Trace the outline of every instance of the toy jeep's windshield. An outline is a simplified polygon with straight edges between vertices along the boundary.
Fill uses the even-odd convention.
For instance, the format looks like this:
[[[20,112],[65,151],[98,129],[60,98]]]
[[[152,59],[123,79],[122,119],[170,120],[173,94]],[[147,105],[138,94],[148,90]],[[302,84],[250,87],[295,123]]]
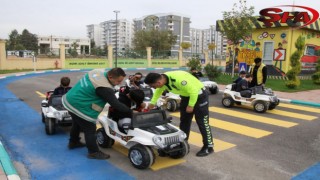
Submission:
[[[52,98],[52,105],[62,105],[62,97],[60,96],[56,96]]]
[[[208,77],[200,77],[199,79],[201,82],[206,81],[210,81]]]
[[[142,88],[143,91],[145,95],[145,99],[150,100],[152,98],[153,94],[152,90],[149,88]]]
[[[158,110],[160,111],[152,111],[145,113],[135,113],[133,119],[132,123],[133,127],[149,127],[164,124],[168,123],[168,121],[162,111]]]

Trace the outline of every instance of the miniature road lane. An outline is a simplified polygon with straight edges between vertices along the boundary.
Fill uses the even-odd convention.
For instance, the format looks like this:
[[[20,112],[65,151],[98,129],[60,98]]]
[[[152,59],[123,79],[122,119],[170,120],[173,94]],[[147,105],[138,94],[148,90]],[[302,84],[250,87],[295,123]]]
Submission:
[[[12,136],[12,131],[5,132],[9,148],[17,154],[17,161],[22,160],[26,165],[32,177],[45,177],[49,179],[56,170],[50,168],[58,166],[65,169],[59,177],[73,177],[78,170],[72,170],[71,161],[89,166],[94,166],[100,170],[91,174],[86,168],[81,169],[81,176],[77,176],[78,179],[86,179],[86,174],[95,179],[106,179],[101,176],[116,177],[109,174],[113,171],[123,175],[122,179],[132,178],[143,179],[200,179],[251,179],[290,179],[310,166],[320,161],[319,143],[320,135],[317,128],[320,124],[319,114],[320,109],[287,104],[281,104],[276,109],[275,113],[268,111],[264,114],[256,113],[251,109],[241,107],[225,108],[221,106],[221,94],[210,95],[210,125],[213,131],[215,150],[214,154],[204,158],[199,158],[194,155],[202,146],[202,139],[195,121],[192,124],[189,142],[190,146],[190,154],[184,158],[176,160],[156,156],[156,161],[150,170],[141,171],[132,167],[127,156],[127,149],[116,143],[112,149],[100,149],[104,152],[111,154],[111,159],[107,161],[86,160],[86,148],[71,151],[66,148],[69,128],[61,128],[54,136],[47,136],[44,131],[44,126],[41,121],[40,110],[40,104],[46,91],[55,87],[60,77],[66,74],[55,74],[41,77],[35,77],[14,82],[8,85],[8,89],[14,93],[17,99],[22,99],[24,104],[28,105],[30,110],[38,113],[31,116],[23,107],[24,113],[28,113],[29,117],[19,122],[15,117],[24,118],[16,113],[10,116],[12,122],[9,127],[7,124],[4,128],[19,127],[21,136]],[[55,154],[55,164],[49,163],[47,167],[42,165],[42,170],[39,169],[40,162],[51,162],[47,158],[47,154]],[[173,117],[172,124],[179,126],[179,113],[167,113]],[[85,73],[70,73],[73,84]],[[32,148],[23,143],[34,138],[38,143],[32,143]],[[23,123],[29,127],[29,131],[24,127],[18,123]],[[47,151],[45,156],[39,151]],[[23,152],[18,149],[25,147]],[[67,163],[60,158],[66,159]],[[282,112],[289,112],[289,115]],[[1,131],[0,135],[5,134]],[[299,114],[304,116],[295,116]],[[46,147],[45,149],[39,147]]]

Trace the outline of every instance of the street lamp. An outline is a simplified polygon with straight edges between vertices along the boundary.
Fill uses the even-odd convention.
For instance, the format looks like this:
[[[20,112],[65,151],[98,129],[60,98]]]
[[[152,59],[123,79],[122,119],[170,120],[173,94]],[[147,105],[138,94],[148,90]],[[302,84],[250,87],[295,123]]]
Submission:
[[[117,67],[117,56],[118,44],[117,40],[118,42],[118,13],[120,13],[120,11],[116,10],[112,12],[116,13],[116,48],[115,63],[115,67]]]

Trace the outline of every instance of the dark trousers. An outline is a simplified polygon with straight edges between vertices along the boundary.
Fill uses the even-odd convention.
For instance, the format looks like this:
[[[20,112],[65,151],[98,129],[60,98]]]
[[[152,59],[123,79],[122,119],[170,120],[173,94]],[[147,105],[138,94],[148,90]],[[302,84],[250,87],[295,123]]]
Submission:
[[[94,153],[99,151],[98,144],[97,146],[96,139],[96,124],[93,123],[83,119],[74,114],[70,112],[69,112],[72,117],[73,122],[70,133],[70,142],[78,142],[80,139],[79,134],[80,136],[80,133],[81,129],[84,133],[86,145],[89,153]]]
[[[252,93],[252,90],[248,89],[246,90],[240,91],[240,95],[243,97],[245,97],[250,98]]]
[[[204,89],[202,94],[198,96],[198,99],[194,107],[194,109],[192,113],[187,113],[186,110],[187,107],[189,102],[189,97],[185,97],[181,96],[180,113],[180,129],[186,133],[187,135],[187,140],[189,137],[190,131],[193,115],[195,115],[196,122],[198,126],[201,133],[204,146],[211,147],[213,147],[213,140],[211,130],[211,128],[209,124],[209,113],[208,106],[209,108],[208,94]]]

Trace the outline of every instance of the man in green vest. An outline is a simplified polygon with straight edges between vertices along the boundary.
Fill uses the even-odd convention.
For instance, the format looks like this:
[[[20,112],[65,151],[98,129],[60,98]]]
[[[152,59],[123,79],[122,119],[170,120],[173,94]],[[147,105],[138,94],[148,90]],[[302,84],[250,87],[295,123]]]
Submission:
[[[252,76],[252,80],[250,86],[250,87],[259,86],[264,86],[266,82],[267,78],[267,69],[266,65],[261,62],[263,60],[260,58],[255,58],[254,61],[255,63],[252,64],[249,71]]]
[[[153,73],[148,74],[145,79],[145,83],[151,87],[156,89],[153,96],[148,108],[152,109],[156,103],[158,99],[165,90],[169,91],[175,94],[179,94],[181,98],[180,109],[180,129],[186,133],[188,141],[193,115],[195,115],[196,122],[202,135],[203,145],[202,149],[195,155],[200,156],[206,156],[214,152],[213,147],[213,141],[212,137],[211,128],[209,125],[209,109],[208,94],[205,90],[204,85],[195,77],[191,74],[187,72],[183,71],[171,71],[163,74]]]
[[[86,146],[80,142],[80,131],[83,131],[87,148],[88,148],[88,153],[87,157],[93,159],[108,159],[110,155],[102,153],[99,149],[97,144],[95,135],[96,131],[96,121],[98,116],[103,109],[106,103],[108,103],[115,109],[124,114],[126,114],[129,118],[132,114],[132,110],[128,107],[120,102],[118,100],[115,95],[114,86],[121,84],[126,75],[122,68],[114,68],[107,72],[100,70],[93,70],[84,75],[76,84],[67,94],[63,96],[62,101],[63,105],[70,113],[72,117],[73,123],[70,133],[70,137],[68,146],[70,150],[76,148]]]

